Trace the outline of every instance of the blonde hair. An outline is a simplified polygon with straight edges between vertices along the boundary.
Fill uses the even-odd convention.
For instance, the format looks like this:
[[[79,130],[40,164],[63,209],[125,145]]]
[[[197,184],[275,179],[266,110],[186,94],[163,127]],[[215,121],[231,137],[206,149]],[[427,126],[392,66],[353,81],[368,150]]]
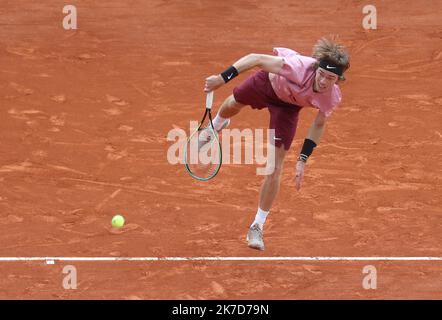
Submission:
[[[329,37],[331,38],[325,37],[319,39],[313,48],[313,52],[312,57],[319,61],[314,65],[315,70],[318,68],[320,60],[325,59],[337,65],[342,67],[344,72],[350,67],[350,57],[345,47],[341,45],[336,42],[337,37],[335,36]],[[345,80],[344,74],[338,78],[341,81]]]

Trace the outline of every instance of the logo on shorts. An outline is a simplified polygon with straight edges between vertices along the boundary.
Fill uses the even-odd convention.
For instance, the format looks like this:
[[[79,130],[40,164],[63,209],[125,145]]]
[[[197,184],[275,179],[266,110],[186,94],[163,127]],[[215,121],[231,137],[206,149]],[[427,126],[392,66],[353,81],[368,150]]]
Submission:
[[[274,140],[282,140],[282,138],[274,137]]]
[[[329,69],[336,69],[336,67],[331,66],[327,65],[326,68]]]

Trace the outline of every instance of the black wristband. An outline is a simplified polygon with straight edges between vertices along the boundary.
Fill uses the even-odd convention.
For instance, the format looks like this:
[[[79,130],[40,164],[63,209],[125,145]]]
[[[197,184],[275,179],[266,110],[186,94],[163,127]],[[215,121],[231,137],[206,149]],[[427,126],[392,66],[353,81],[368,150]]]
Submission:
[[[313,140],[309,139],[305,139],[304,142],[301,152],[299,156],[298,160],[305,162],[307,161],[308,157],[312,154],[313,150],[317,145]]]
[[[225,83],[229,82],[231,80],[237,76],[238,75],[238,71],[237,70],[234,66],[230,66],[228,69],[221,73],[222,78],[223,78]]]

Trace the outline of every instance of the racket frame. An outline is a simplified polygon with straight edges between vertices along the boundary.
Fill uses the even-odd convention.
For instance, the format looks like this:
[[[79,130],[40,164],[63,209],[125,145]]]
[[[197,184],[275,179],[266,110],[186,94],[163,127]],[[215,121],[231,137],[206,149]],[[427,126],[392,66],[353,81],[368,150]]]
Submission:
[[[213,90],[207,94],[206,99],[206,107],[204,115],[197,128],[189,137],[186,144],[184,151],[184,164],[187,171],[192,177],[200,181],[207,181],[215,177],[218,173],[221,167],[222,163],[222,150],[221,145],[218,138],[218,135],[213,125],[212,120],[211,110],[213,102]],[[209,123],[214,133],[215,139],[219,146],[219,150],[220,154],[219,155],[220,161],[215,172],[208,177],[203,178],[196,175],[192,172],[186,160],[187,158],[187,146],[193,135],[197,133],[200,129],[203,123],[207,116],[208,114],[209,119]]]

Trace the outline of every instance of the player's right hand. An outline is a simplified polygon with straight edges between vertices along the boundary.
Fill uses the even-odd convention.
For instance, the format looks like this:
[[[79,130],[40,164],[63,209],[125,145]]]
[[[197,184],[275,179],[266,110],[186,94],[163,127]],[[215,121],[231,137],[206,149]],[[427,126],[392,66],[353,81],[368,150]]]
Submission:
[[[305,162],[301,161],[297,161],[295,172],[295,186],[297,191],[299,191],[301,187],[301,185],[303,178],[304,174]]]
[[[210,92],[215,90],[220,87],[225,83],[221,75],[213,75],[206,78],[205,83],[204,91],[206,92]]]

